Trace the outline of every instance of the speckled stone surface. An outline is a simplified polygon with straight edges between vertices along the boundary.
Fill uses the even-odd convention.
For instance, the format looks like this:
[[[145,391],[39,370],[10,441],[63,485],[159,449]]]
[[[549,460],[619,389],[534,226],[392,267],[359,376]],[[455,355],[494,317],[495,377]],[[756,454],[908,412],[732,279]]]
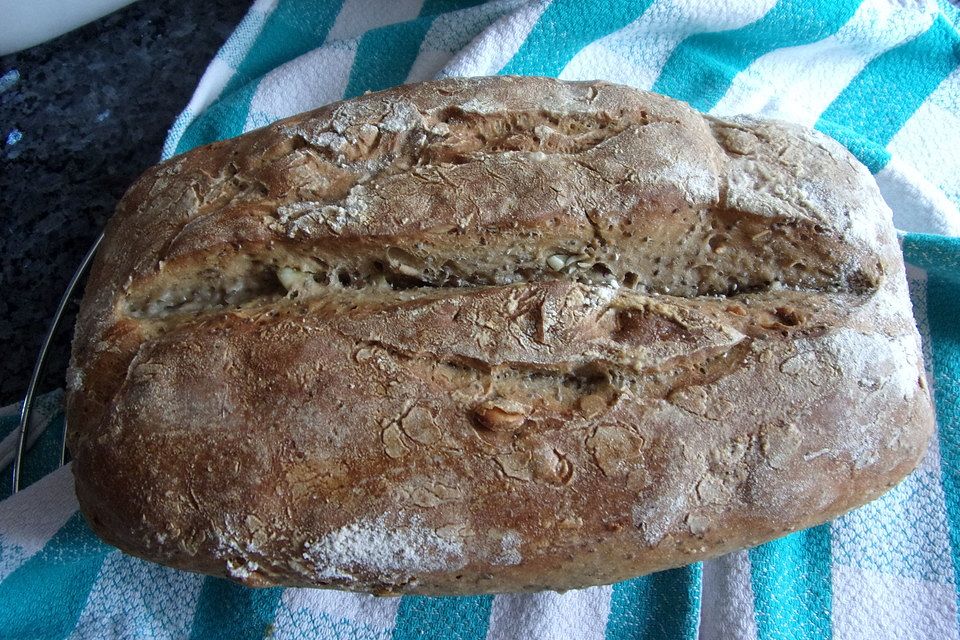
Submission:
[[[161,2],[142,1],[43,45],[0,58],[0,343],[0,405],[16,401],[23,393],[47,324],[71,275],[129,185],[145,169],[158,161],[168,127],[187,103],[205,67],[245,13],[248,3],[225,0],[204,1],[168,0]],[[65,328],[55,342],[42,388],[62,386],[77,302],[70,306]]]

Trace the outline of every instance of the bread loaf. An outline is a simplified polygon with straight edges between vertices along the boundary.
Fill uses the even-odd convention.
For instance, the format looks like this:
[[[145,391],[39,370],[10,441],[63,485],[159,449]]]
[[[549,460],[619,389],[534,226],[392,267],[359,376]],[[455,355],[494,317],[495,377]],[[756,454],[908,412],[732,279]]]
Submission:
[[[574,588],[609,583],[751,546],[827,520],[879,496],[912,470],[925,449],[934,422],[892,217],[867,170],[827,137],[793,124],[705,117],[673,99],[612,84],[501,77],[449,80],[404,86],[328,106],[179,156],[150,169],[122,199],[93,267],[77,325],[69,384],[69,438],[80,505],[94,532],[128,554],[253,585],[320,586],[384,594],[461,594]]]

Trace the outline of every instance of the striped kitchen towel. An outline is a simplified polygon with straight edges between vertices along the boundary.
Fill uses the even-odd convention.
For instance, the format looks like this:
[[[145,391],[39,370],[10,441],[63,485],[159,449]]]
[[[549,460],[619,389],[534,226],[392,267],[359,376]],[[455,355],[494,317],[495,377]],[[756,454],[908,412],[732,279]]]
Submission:
[[[409,81],[456,75],[529,74],[574,79],[605,79],[665,93],[713,114],[753,113],[814,126],[841,141],[874,173],[900,230],[913,302],[938,415],[938,432],[919,470],[881,499],[825,525],[723,558],[613,585],[572,592],[454,598],[407,597],[390,599],[317,590],[250,589],[128,558],[94,538],[77,512],[69,467],[52,472],[62,420],[57,396],[45,397],[36,426],[51,425],[34,446],[25,469],[30,488],[0,503],[0,638],[547,638],[740,639],[899,638],[960,639],[960,237],[960,11],[946,0],[685,0],[497,0],[483,4],[466,0],[258,0],[207,69],[189,105],[172,126],[164,151],[166,157],[329,102]],[[0,410],[0,436],[13,429],[16,417]]]

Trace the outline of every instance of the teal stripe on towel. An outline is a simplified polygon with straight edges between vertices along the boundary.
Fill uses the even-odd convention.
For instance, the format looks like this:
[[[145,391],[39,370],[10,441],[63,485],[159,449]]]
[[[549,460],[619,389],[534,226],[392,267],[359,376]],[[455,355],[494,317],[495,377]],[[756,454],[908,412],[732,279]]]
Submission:
[[[884,148],[935,89],[960,63],[960,38],[952,26],[941,16],[937,16],[930,28],[918,37],[879,56],[867,65],[821,115],[816,127],[833,137],[846,146],[874,173],[881,171],[891,156]]]
[[[442,14],[462,10],[483,4],[487,0],[425,0],[421,8],[420,17],[435,17]]]
[[[240,63],[218,99],[189,125],[178,142],[175,153],[179,154],[207,143],[240,135],[244,129],[252,101],[262,76],[278,66],[323,44],[341,9],[343,0],[313,3],[281,2],[268,18],[246,56]]]
[[[751,575],[759,640],[819,640],[832,637],[832,586],[831,563],[832,559],[830,525],[824,524],[765,544],[750,551]]]
[[[487,633],[493,596],[448,597],[404,596],[401,600],[397,613],[392,640],[409,640],[433,638],[444,638],[444,640],[483,640]]]
[[[256,91],[259,81],[254,81],[227,96],[223,96],[195,119],[186,129],[178,142],[175,153],[179,154],[214,141],[230,138],[243,133],[251,102]]]
[[[927,317],[930,329],[935,408],[937,416],[939,445],[941,460],[941,481],[943,488],[955,584],[960,586],[960,468],[955,464],[960,458],[960,367],[960,299],[957,292],[960,285],[960,239],[922,234],[907,234],[903,243],[904,256],[909,263],[921,266],[927,270]],[[957,596],[957,611],[960,611],[960,592]]]
[[[270,636],[283,588],[255,589],[236,584],[224,579],[209,577],[205,579],[197,605],[190,637],[196,640],[261,640]]]
[[[928,271],[935,271],[940,277],[951,278],[956,284],[960,284],[960,238],[930,234],[914,233],[909,233],[904,236],[902,245],[905,258],[909,263]],[[943,329],[953,328],[959,325],[943,325]],[[960,318],[960,314],[954,317]]]
[[[342,8],[343,0],[326,0],[321,2],[297,2],[281,1],[270,15],[249,51],[224,89],[224,95],[252,80],[257,80],[280,65],[322,45]]]
[[[654,0],[622,0],[602,9],[596,5],[580,0],[554,0],[544,12],[519,49],[499,73],[525,75],[557,76],[579,51],[596,40],[621,29],[634,21],[648,9]]]
[[[24,455],[20,487],[24,489],[58,468],[61,449],[61,435],[63,431],[64,416],[61,410],[53,410],[42,405],[51,403],[50,396],[40,396],[34,409],[34,420],[41,411],[50,415],[46,429]],[[0,418],[0,439],[19,428],[19,411]],[[12,463],[0,470],[0,499],[10,496],[12,485]],[[33,429],[42,428],[40,424],[34,423]]]
[[[379,28],[368,32],[360,39],[344,98],[356,97],[367,91],[376,91],[403,84],[419,52],[423,40],[433,20],[430,16]]]
[[[684,40],[670,56],[652,90],[686,101],[699,110],[708,111],[716,105],[730,87],[736,75],[762,56],[780,48],[808,44],[833,35],[854,15],[862,0],[825,0],[819,3],[806,0],[780,0],[767,14],[757,21],[739,29],[693,35]]]
[[[421,8],[420,15],[417,19],[378,28],[367,32],[359,40],[347,87],[343,98],[357,97],[365,92],[387,89],[404,83],[420,51],[424,39],[436,15],[448,11],[460,10],[478,4],[483,0],[426,0]]]
[[[48,474],[56,470],[60,465],[61,442],[65,418],[61,411],[57,411],[51,418],[47,427],[24,457],[21,481],[21,488],[26,487],[40,480]]]
[[[89,529],[81,514],[77,511],[42,549],[0,583],[0,638],[22,639],[35,638],[65,638],[72,632],[88,598],[104,559],[114,549],[99,541]]]
[[[674,640],[696,640],[699,625],[702,573],[702,565],[698,563],[686,567],[665,571],[623,582],[614,585],[606,633],[607,640],[658,640],[665,637]]]

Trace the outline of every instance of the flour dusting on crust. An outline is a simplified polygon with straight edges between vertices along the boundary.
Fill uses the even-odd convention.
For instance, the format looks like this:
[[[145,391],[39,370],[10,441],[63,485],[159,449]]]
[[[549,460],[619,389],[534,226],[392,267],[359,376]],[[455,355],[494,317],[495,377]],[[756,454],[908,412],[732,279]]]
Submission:
[[[362,520],[338,529],[307,545],[303,558],[314,564],[317,577],[322,580],[355,580],[355,574],[389,575],[396,580],[407,580],[420,573],[453,569],[465,565],[463,548],[460,542],[442,537],[434,530],[423,525],[421,517],[411,517],[408,524],[391,524],[382,516],[374,520]]]

